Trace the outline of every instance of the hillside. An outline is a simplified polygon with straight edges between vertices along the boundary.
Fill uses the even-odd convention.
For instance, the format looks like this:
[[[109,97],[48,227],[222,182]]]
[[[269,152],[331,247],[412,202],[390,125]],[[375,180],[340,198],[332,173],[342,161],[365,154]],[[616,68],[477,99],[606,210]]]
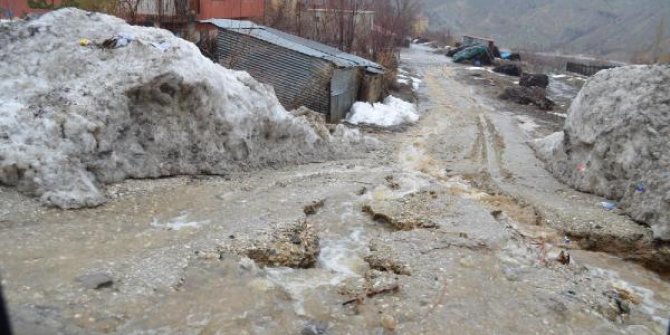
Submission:
[[[670,0],[591,0],[587,1],[577,0],[552,1],[546,0],[422,0],[432,30],[450,29],[457,34],[467,33],[490,36],[498,40],[502,46],[526,48],[544,51],[558,51],[568,53],[577,53],[628,61],[636,52],[650,49],[656,37],[656,33],[662,18],[666,18],[664,40],[666,51],[670,45]]]

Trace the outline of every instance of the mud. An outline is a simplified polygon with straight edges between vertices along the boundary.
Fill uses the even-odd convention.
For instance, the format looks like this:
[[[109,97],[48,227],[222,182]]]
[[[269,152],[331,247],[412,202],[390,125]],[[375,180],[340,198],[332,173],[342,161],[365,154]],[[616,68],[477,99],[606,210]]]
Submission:
[[[613,254],[581,250],[578,242],[565,236],[568,231],[598,232],[597,226],[609,222],[608,234],[622,241],[650,230],[599,206],[600,197],[579,193],[553,179],[536,158],[526,142],[560,125],[547,113],[501,103],[486,92],[494,87],[471,85],[463,71],[445,58],[416,48],[403,51],[402,62],[424,77],[426,85],[419,93],[422,119],[403,133],[370,131],[384,146],[359,158],[263,169],[262,173],[237,172],[220,177],[131,180],[110,186],[111,200],[102,207],[73,211],[47,209],[13,189],[0,187],[0,221],[0,244],[13,246],[0,249],[2,283],[17,333],[36,334],[156,333],[173,334],[310,334],[325,332],[329,334],[533,334],[666,334],[670,312],[670,284],[656,273]],[[261,266],[246,256],[245,250],[257,243],[265,250],[288,248],[289,254],[305,248],[290,241],[293,235],[318,237],[319,252],[313,267]],[[376,222],[360,209],[373,202],[408,204],[407,211],[436,223],[436,228],[400,230]],[[76,277],[103,272],[114,279],[112,288],[84,289]],[[379,260],[410,271],[410,276],[372,269],[366,258]],[[304,206],[322,198],[328,201],[301,226],[305,219]],[[570,252],[570,264],[558,263],[561,251]],[[294,265],[311,253],[299,252]],[[531,122],[538,125],[532,132],[526,130]],[[221,246],[240,246],[229,251]]]

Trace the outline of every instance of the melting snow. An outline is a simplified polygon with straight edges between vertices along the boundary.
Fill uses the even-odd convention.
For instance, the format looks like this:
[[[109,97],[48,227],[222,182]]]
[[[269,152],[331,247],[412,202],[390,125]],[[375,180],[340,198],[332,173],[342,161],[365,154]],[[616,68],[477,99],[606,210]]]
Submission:
[[[383,103],[376,103],[372,104],[364,102],[356,102],[352,107],[346,119],[347,122],[358,125],[362,124],[369,125],[375,125],[383,127],[388,127],[417,122],[419,118],[417,110],[414,104],[399,99],[392,96],[388,96]]]

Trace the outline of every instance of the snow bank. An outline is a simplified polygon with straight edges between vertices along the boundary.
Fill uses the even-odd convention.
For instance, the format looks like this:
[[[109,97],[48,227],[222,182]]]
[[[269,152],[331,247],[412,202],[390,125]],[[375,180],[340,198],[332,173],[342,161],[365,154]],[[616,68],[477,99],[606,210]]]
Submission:
[[[325,131],[316,131],[306,116],[294,117],[282,108],[270,87],[258,83],[246,73],[225,69],[202,56],[196,46],[161,29],[131,26],[116,17],[73,9],[63,9],[43,15],[37,20],[16,22],[0,26],[0,167],[0,183],[17,187],[20,191],[39,197],[46,204],[69,208],[99,205],[107,199],[102,185],[130,178],[150,178],[186,174],[224,174],[234,171],[344,157],[369,148],[374,143],[341,125]],[[95,45],[81,46],[81,38],[99,43],[115,35],[133,37],[131,43],[122,48],[104,49]]]
[[[389,95],[382,103],[376,103],[372,104],[364,102],[355,102],[347,116],[346,121],[352,124],[361,125],[372,125],[384,127],[389,127],[418,122],[419,116],[416,108],[413,104]]]
[[[581,191],[592,192],[619,202],[618,206],[635,220],[650,225],[656,238],[670,240],[670,66],[628,66],[600,72],[586,82],[569,110],[564,131],[552,135],[535,143],[537,154],[546,161],[549,170],[561,180]]]

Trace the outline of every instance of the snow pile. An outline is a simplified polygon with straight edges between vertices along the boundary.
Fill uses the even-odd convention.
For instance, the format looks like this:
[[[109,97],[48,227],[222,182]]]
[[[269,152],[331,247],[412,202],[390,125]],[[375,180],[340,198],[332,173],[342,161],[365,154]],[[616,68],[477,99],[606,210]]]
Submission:
[[[548,169],[561,180],[581,191],[592,192],[619,202],[618,206],[635,220],[650,225],[656,238],[670,241],[670,66],[629,66],[599,72],[596,76],[588,80],[569,110],[564,131],[552,135],[535,143],[536,152],[547,162]]]
[[[382,103],[376,103],[372,104],[365,102],[355,102],[347,116],[346,121],[352,124],[361,125],[371,125],[383,127],[389,127],[402,125],[416,122],[419,118],[417,110],[414,104],[399,99],[389,95]]]
[[[260,84],[246,73],[225,69],[202,56],[196,46],[161,29],[131,26],[116,17],[73,9],[63,9],[46,14],[34,21],[21,21],[0,26],[0,172],[0,183],[17,187],[20,191],[37,196],[46,204],[69,208],[99,205],[107,199],[102,184],[118,182],[128,178],[150,178],[186,174],[224,174],[235,171],[345,157],[368,149],[375,144],[357,132],[340,125],[326,131],[316,131],[306,116],[294,117],[282,108],[270,87]],[[112,36],[129,37],[130,43],[124,47],[107,49],[98,46]]]
[[[407,71],[403,69],[399,69],[399,72],[396,77],[396,83],[411,86],[414,91],[417,91],[420,87],[422,80],[416,77],[411,76],[408,71]]]

